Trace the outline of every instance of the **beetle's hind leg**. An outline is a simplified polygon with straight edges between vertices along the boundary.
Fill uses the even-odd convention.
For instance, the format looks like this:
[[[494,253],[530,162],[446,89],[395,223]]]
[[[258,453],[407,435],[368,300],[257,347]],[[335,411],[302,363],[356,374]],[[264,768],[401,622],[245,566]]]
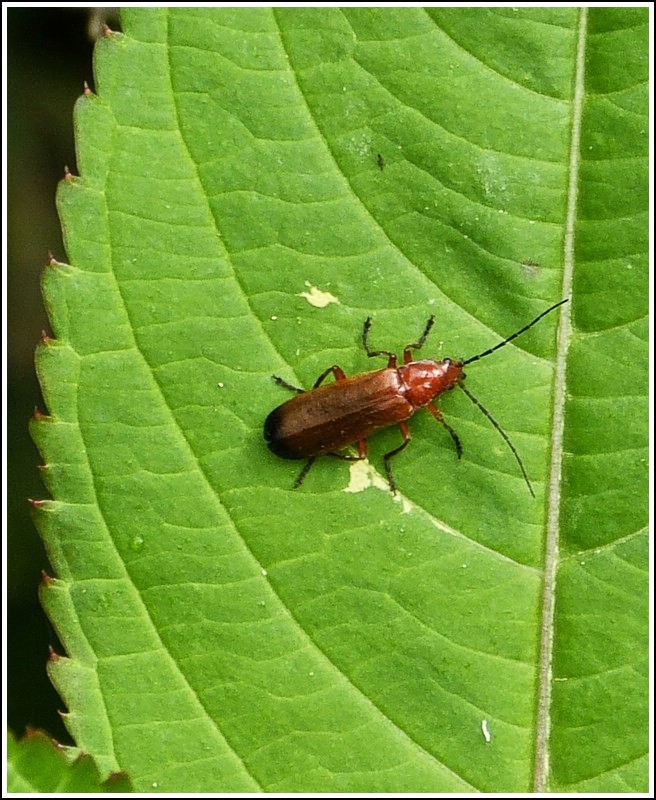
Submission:
[[[298,475],[293,485],[293,489],[300,487],[316,459],[316,455],[310,458],[309,458]]]
[[[368,447],[366,438],[357,441],[358,447],[358,456],[348,455],[336,452],[330,452],[325,455],[335,457],[341,460],[353,462],[363,460],[367,457],[367,453]]]
[[[326,455],[340,459],[340,460],[353,462],[365,459],[367,455],[367,439],[358,440],[358,457],[336,452],[331,452],[324,454]],[[312,456],[307,462],[297,477],[293,485],[294,489],[298,488],[303,482],[307,474],[318,456]]]
[[[315,389],[332,373],[334,375],[336,383],[346,380],[345,372],[337,365],[333,365],[322,373],[317,379],[312,388]],[[288,382],[282,378],[276,375],[272,375],[272,378],[277,385],[299,394],[304,393],[307,391]]]
[[[289,383],[285,380],[276,375],[271,375],[272,378],[276,384],[291,391],[298,393],[305,393],[306,390],[295,386]]]

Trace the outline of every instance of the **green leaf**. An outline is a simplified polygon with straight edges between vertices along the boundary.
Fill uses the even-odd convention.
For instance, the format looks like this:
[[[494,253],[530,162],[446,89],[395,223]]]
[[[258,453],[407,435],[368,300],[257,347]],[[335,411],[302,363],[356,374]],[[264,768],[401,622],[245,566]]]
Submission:
[[[49,667],[67,708],[67,727],[104,772],[124,770],[138,791],[253,792],[647,791],[647,136],[648,10],[632,8],[296,8],[134,9],[123,12],[124,35],[110,35],[96,46],[96,87],[75,108],[80,176],[63,181],[58,200],[70,264],[52,263],[43,287],[55,337],[38,348],[37,365],[50,415],[33,425],[51,498],[35,510],[57,577],[44,582],[42,599],[67,651]],[[468,358],[498,343],[565,295],[571,301],[500,351],[467,368],[467,386],[509,435],[524,461],[537,497],[531,498],[513,455],[492,425],[461,391],[438,399],[464,448],[459,462],[448,433],[426,412],[411,419],[412,444],[393,461],[399,494],[393,498],[383,481],[383,455],[402,443],[394,427],[371,438],[369,465],[319,458],[300,488],[291,490],[302,464],[277,459],[264,445],[261,426],[269,411],[289,397],[270,375],[307,387],[332,363],[352,374],[385,365],[368,360],[360,344],[363,320],[372,316],[371,347],[400,351],[437,317],[422,356]]]
[[[58,794],[81,793],[116,793],[124,794],[131,791],[130,783],[124,775],[114,774],[105,782],[101,782],[97,768],[90,757],[58,744],[39,731],[31,731],[19,742],[9,733],[7,739],[7,790],[13,794],[24,793],[47,793]]]

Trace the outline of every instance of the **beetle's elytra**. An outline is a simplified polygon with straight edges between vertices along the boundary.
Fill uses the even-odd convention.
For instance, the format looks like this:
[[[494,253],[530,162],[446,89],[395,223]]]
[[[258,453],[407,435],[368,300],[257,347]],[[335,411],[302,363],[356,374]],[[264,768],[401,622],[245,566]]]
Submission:
[[[464,385],[464,366],[492,354],[529,329],[545,316],[566,302],[566,298],[548,308],[529,323],[498,344],[479,354],[464,360],[446,359],[439,361],[429,359],[412,361],[412,351],[422,347],[433,325],[434,317],[430,317],[419,340],[404,347],[402,365],[397,367],[397,355],[387,350],[371,350],[368,341],[371,317],[365,321],[361,342],[369,357],[387,356],[388,362],[385,368],[349,377],[335,364],[319,376],[311,390],[307,391],[291,385],[276,376],[272,376],[278,384],[298,393],[269,414],[264,425],[264,437],[271,451],[282,459],[309,459],[293,485],[299,487],[316,458],[325,454],[349,460],[366,458],[368,437],[377,431],[393,424],[398,424],[403,438],[401,445],[383,456],[386,473],[392,493],[397,492],[390,461],[407,446],[411,438],[407,420],[420,408],[425,408],[445,427],[452,439],[459,459],[463,453],[459,437],[446,421],[434,401],[441,394],[457,386],[461,388],[504,438],[516,459],[531,494],[535,496],[521,458],[506,433],[491,415]],[[352,444],[357,444],[358,456],[347,456],[337,452]],[[321,385],[332,372],[335,379],[333,383]]]

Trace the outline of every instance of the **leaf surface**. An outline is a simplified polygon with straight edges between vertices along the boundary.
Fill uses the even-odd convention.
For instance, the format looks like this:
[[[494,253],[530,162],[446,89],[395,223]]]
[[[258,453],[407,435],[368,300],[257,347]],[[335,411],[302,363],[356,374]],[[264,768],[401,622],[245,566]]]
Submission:
[[[61,746],[38,731],[31,731],[18,742],[10,732],[7,739],[7,755],[6,766],[7,791],[13,794],[65,794],[108,793],[125,794],[131,791],[130,783],[124,775],[115,774],[102,783],[97,768],[90,756],[77,754],[74,749]]]
[[[58,198],[69,262],[48,268],[43,287],[55,337],[38,348],[37,365],[50,415],[33,423],[51,499],[36,510],[57,578],[45,581],[42,598],[68,653],[49,665],[76,741],[105,771],[124,770],[139,791],[522,792],[533,787],[572,791],[644,791],[647,778],[646,622],[647,416],[647,10],[552,8],[510,9],[133,9],[124,12],[124,35],[110,35],[96,46],[96,95],[86,94],[75,108],[80,177],[63,181]],[[262,442],[262,420],[288,396],[271,375],[308,388],[333,363],[350,375],[386,364],[368,360],[360,345],[363,320],[372,316],[371,346],[400,352],[436,316],[423,358],[469,358],[516,331],[564,295],[571,302],[496,354],[468,367],[467,386],[508,433],[524,462],[537,496],[534,501],[504,440],[462,392],[450,392],[438,404],[464,445],[458,462],[448,433],[423,411],[411,419],[412,444],[394,460],[397,497],[382,482],[384,455],[402,442],[394,427],[371,438],[368,470],[329,458],[319,459],[299,489],[290,488],[302,464],[277,459]]]

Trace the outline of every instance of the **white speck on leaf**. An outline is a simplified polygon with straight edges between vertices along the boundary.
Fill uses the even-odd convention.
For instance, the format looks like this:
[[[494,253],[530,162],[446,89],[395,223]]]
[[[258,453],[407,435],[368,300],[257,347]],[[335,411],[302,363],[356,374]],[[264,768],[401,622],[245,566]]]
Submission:
[[[348,486],[343,490],[348,493],[358,493],[371,486],[389,492],[389,487],[387,483],[370,464],[366,459],[352,462],[350,466],[350,478]]]
[[[306,282],[306,286],[308,286],[310,290],[309,292],[302,292],[296,295],[304,298],[312,305],[321,309],[332,303],[339,303],[338,299],[330,293],[322,291]]]

